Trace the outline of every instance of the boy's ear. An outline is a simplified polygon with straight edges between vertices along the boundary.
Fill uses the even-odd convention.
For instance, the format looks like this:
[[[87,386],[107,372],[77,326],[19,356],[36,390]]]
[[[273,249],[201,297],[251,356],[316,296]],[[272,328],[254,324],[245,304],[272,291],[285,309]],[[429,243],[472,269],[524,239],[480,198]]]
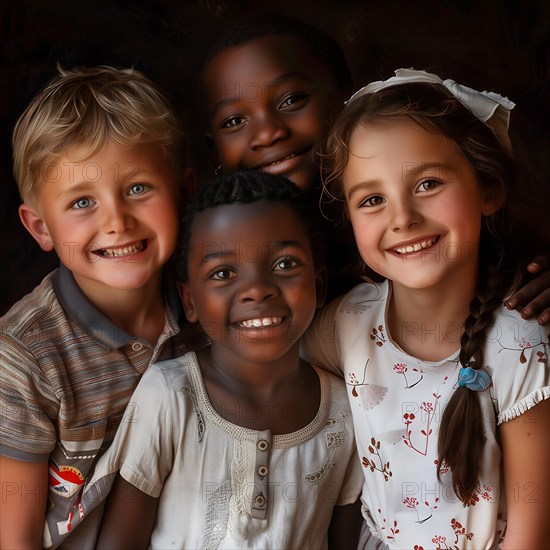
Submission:
[[[186,317],[189,322],[193,323],[198,321],[198,319],[195,308],[191,292],[190,291],[188,283],[178,282],[177,284]]]
[[[324,266],[317,270],[315,278],[317,303],[317,308],[320,308],[324,306],[326,301],[327,296],[328,282],[328,274],[326,266]]]
[[[196,191],[197,187],[197,180],[196,175],[192,167],[186,167],[183,176],[181,185],[180,192],[181,207],[186,208]]]
[[[27,204],[24,203],[19,206],[19,216],[24,226],[43,250],[48,252],[54,249],[54,243],[45,222],[36,211],[36,210]]]

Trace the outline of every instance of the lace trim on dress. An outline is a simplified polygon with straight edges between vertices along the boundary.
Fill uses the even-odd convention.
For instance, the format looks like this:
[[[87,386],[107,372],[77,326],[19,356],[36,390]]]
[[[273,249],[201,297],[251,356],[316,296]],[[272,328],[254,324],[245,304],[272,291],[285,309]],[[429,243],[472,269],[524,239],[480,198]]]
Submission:
[[[231,465],[231,474],[233,493],[233,497],[230,503],[232,514],[240,515],[246,512],[245,502],[245,495],[242,489],[245,485],[245,459],[243,446],[242,442],[237,440],[234,443],[233,459]]]
[[[195,353],[188,353],[189,359],[187,365],[196,390],[197,402],[201,404],[207,415],[210,422],[233,438],[252,442],[256,442],[258,431],[235,425],[223,418],[215,409],[210,402],[202,377]],[[293,433],[273,436],[273,446],[279,448],[290,448],[301,444],[310,440],[324,428],[330,409],[330,384],[327,374],[321,370],[314,367],[320,379],[321,393],[320,405],[315,417],[307,426]]]
[[[201,549],[217,549],[226,535],[229,515],[229,504],[231,492],[230,484],[229,480],[226,480],[221,484],[209,495],[206,508],[205,524]]]
[[[197,418],[197,439],[200,443],[204,437],[205,427],[205,423],[203,415],[198,405],[197,400],[192,387],[190,385],[186,385],[181,388],[185,391],[192,401],[193,406],[193,410]]]
[[[338,431],[328,432],[325,436],[325,440],[328,453],[320,467],[313,472],[303,475],[304,480],[308,483],[313,484],[318,484],[331,468],[335,466],[334,456],[335,456],[337,447],[344,445],[347,434],[346,425],[346,419],[351,413],[347,411],[338,411],[336,417],[332,416],[328,419],[326,426],[330,428],[334,427],[338,428]]]

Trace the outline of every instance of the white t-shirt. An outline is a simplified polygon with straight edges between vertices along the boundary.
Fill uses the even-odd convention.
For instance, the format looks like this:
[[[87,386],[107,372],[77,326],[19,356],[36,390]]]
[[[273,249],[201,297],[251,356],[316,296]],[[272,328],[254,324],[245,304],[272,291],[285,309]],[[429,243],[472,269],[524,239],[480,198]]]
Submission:
[[[549,397],[548,328],[522,319],[519,314],[500,307],[488,336],[485,348],[485,368],[492,376],[493,385],[486,392],[476,392],[480,399],[486,438],[478,487],[470,503],[465,508],[453,491],[450,471],[443,464],[441,482],[437,478],[437,439],[441,414],[456,386],[459,368],[458,351],[448,358],[437,362],[422,361],[405,353],[391,339],[386,322],[388,295],[392,287],[386,282],[379,285],[362,284],[321,311],[302,341],[303,355],[306,359],[344,375],[354,420],[357,446],[364,472],[363,513],[373,532],[391,548],[476,548],[492,548],[500,543],[506,523],[505,500],[501,485],[501,452],[496,439],[496,426],[526,412],[537,403]],[[535,486],[518,488],[524,498],[537,499]],[[431,327],[411,326],[408,330],[429,330]],[[456,327],[438,327],[439,330],[456,330]]]
[[[354,441],[350,408],[343,381],[327,372],[317,370],[320,379],[321,399],[319,410],[311,423],[297,432],[281,435],[244,428],[229,422],[216,412],[209,400],[195,354],[191,352],[182,357],[152,365],[145,373],[134,394],[112,446],[99,461],[93,477],[83,492],[82,504],[85,514],[107,494],[117,469],[128,482],[149,495],[160,499],[151,544],[152,548],[306,548],[319,549],[327,546],[327,531],[334,504],[343,505],[355,502],[361,494],[363,478]],[[284,410],[273,402],[273,414],[296,414],[296,410]]]

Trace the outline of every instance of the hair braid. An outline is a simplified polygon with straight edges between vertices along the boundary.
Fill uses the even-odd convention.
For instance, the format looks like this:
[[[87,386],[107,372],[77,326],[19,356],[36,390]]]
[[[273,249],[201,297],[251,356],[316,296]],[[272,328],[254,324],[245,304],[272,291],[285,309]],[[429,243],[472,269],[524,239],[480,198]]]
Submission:
[[[443,413],[438,443],[439,465],[445,461],[452,471],[452,481],[454,491],[464,504],[468,504],[477,485],[479,473],[479,466],[485,440],[482,412],[477,393],[463,387],[458,387],[449,401]],[[480,253],[484,255],[485,260],[480,267],[477,292],[470,304],[470,313],[464,324],[459,360],[462,366],[477,369],[484,367],[484,348],[487,338],[487,331],[493,323],[493,313],[500,306],[511,286],[515,270],[511,266],[511,259],[504,254],[500,246],[489,242],[487,232],[483,230],[480,246]],[[464,431],[467,426],[468,437],[464,439]]]

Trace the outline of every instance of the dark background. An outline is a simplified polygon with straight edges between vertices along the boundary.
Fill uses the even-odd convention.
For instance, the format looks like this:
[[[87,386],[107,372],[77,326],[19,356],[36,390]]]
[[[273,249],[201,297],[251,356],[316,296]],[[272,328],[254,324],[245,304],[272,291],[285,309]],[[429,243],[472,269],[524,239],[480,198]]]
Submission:
[[[132,66],[143,71],[162,86],[181,115],[188,137],[188,155],[201,180],[212,175],[203,138],[203,121],[197,99],[197,82],[202,60],[212,41],[226,28],[243,18],[256,13],[280,13],[307,21],[327,31],[340,41],[349,61],[357,86],[371,80],[389,77],[399,67],[427,68],[471,87],[496,91],[516,102],[517,106],[512,115],[511,134],[518,152],[528,155],[541,186],[550,183],[550,4],[547,0],[499,1],[323,0],[281,0],[268,2],[221,0],[173,1],[165,0],[135,1],[77,0],[0,0],[0,220],[2,237],[0,251],[0,315],[37,284],[47,272],[57,265],[56,256],[43,253],[23,228],[18,217],[19,196],[12,174],[10,135],[16,119],[31,98],[55,73],[56,61],[64,66],[106,64],[118,66]],[[548,217],[540,222],[549,223]]]

